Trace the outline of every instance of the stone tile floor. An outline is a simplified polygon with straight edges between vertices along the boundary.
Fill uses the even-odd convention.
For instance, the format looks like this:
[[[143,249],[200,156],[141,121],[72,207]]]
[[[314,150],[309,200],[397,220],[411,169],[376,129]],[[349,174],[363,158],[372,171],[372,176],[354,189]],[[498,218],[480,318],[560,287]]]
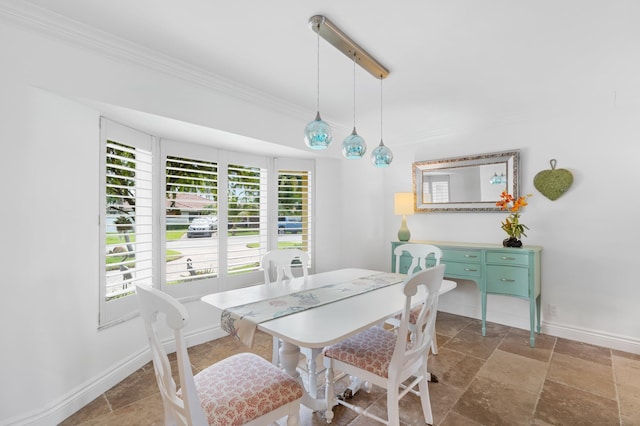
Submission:
[[[438,376],[440,382],[429,385],[435,424],[443,426],[511,425],[640,425],[640,355],[632,354],[545,335],[538,335],[535,349],[528,346],[528,331],[491,323],[487,323],[487,336],[481,336],[479,320],[439,312],[437,321],[438,355],[429,358],[429,370]],[[61,425],[164,425],[162,403],[158,392],[152,365],[149,363],[64,421]],[[210,364],[228,356],[249,349],[229,336],[189,348],[189,354],[195,373]],[[351,401],[370,408],[375,414],[385,417],[386,401],[384,391],[375,387],[369,394],[361,390]],[[408,394],[401,402],[401,421],[403,425],[424,425],[418,396]],[[333,424],[350,426],[379,424],[338,405],[334,410]],[[270,360],[272,340],[270,336],[259,333],[252,351]],[[301,415],[301,425],[326,425],[323,415],[303,408]]]

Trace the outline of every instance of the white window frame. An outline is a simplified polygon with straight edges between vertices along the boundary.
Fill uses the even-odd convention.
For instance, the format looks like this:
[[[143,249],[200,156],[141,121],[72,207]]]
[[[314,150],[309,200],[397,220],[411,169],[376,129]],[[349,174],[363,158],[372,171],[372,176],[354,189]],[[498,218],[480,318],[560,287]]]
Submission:
[[[100,264],[99,293],[100,300],[99,311],[99,327],[106,327],[123,321],[136,315],[138,309],[135,297],[128,296],[113,300],[107,301],[107,283],[106,258],[107,254],[106,233],[107,226],[106,203],[106,168],[107,164],[106,157],[107,139],[150,153],[151,159],[151,188],[145,188],[146,194],[140,198],[147,197],[150,193],[152,202],[154,198],[153,184],[156,180],[155,173],[157,168],[154,161],[155,154],[157,150],[157,139],[153,136],[109,120],[101,118],[100,123],[100,165],[101,175],[99,221],[99,240]],[[151,238],[147,241],[136,239],[136,245],[151,245],[142,257],[136,257],[136,263],[145,262],[148,266],[143,273],[138,274],[129,285],[131,289],[135,289],[135,283],[151,284],[157,262],[153,247],[153,236],[157,235],[157,223],[151,219],[155,216],[153,204],[145,205],[147,219],[145,227],[151,229]],[[140,207],[138,203],[136,193],[136,210]]]

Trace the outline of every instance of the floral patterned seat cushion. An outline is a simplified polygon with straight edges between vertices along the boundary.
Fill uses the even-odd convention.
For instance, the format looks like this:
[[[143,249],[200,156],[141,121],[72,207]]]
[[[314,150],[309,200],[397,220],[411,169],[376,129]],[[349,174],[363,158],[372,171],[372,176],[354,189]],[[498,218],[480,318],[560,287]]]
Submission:
[[[397,335],[393,332],[376,326],[368,329],[348,339],[326,348],[323,353],[327,357],[335,359],[355,366],[382,377],[388,378],[388,369],[395,347]]]
[[[214,364],[194,376],[195,385],[204,411],[210,425],[241,425],[302,397],[303,393],[301,386],[289,375],[257,355],[249,353],[242,353],[225,359]]]

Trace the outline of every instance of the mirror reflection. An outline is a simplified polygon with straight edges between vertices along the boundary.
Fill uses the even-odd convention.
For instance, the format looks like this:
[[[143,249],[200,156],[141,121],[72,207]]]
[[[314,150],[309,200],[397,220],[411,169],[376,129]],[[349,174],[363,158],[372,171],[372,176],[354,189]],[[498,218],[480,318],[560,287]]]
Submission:
[[[462,157],[416,162],[413,165],[414,191],[417,211],[501,211],[494,205],[500,198],[501,192],[505,190],[517,197],[518,185],[518,173],[519,151],[501,152]]]

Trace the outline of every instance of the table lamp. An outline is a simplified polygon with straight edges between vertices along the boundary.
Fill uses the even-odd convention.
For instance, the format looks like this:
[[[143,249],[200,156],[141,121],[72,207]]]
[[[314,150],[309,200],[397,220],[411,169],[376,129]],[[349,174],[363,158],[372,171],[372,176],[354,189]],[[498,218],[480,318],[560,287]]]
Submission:
[[[410,232],[407,226],[406,221],[406,215],[412,215],[414,212],[414,200],[413,193],[394,193],[394,215],[402,215],[402,221],[401,226],[398,232],[398,237],[399,241],[409,241],[410,237]]]

